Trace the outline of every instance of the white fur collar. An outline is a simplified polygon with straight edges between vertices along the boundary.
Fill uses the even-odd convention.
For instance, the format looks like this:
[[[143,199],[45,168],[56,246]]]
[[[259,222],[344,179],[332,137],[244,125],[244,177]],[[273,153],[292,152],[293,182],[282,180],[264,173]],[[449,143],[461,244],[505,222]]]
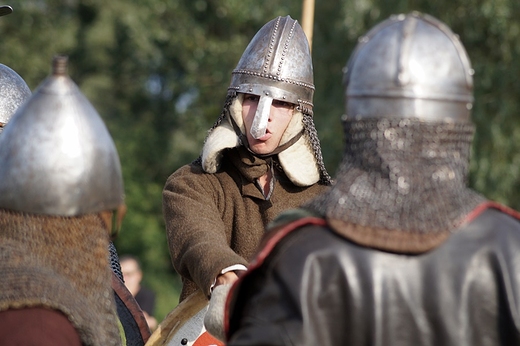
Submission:
[[[225,120],[209,134],[204,145],[202,152],[202,167],[205,172],[210,173],[214,173],[218,170],[223,150],[236,147],[240,145],[240,141],[232,126],[228,121]]]
[[[298,141],[288,148],[278,154],[279,161],[289,179],[297,186],[309,186],[318,182],[320,178],[317,162],[312,149],[307,138],[304,134]]]

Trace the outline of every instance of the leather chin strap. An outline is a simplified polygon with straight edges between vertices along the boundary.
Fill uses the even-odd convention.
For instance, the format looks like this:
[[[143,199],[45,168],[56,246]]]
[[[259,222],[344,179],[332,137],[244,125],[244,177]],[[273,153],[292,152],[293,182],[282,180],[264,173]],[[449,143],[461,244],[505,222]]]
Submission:
[[[268,158],[272,156],[276,155],[281,152],[288,148],[298,141],[304,133],[304,129],[287,142],[282,145],[277,147],[273,152],[266,154],[259,154],[252,151],[249,146],[248,140],[246,135],[242,133],[240,129],[234,120],[233,117],[229,116],[234,130],[236,134],[239,138],[243,146],[252,154],[257,157],[262,158]]]

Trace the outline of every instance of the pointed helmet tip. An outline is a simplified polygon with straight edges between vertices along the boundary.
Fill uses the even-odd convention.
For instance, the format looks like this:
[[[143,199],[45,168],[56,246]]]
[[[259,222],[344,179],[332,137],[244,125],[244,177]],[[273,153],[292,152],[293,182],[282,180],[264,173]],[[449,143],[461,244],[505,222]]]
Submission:
[[[67,73],[68,61],[68,57],[63,55],[58,55],[53,58],[52,70],[52,74],[55,75],[66,75]]]

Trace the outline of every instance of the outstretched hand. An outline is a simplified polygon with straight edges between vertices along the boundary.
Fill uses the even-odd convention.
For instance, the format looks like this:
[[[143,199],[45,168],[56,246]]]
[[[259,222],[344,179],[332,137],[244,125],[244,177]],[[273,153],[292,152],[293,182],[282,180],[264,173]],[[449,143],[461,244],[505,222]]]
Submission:
[[[231,284],[238,280],[238,276],[234,271],[230,271],[223,274],[221,274],[216,278],[215,287],[219,286],[220,285]]]

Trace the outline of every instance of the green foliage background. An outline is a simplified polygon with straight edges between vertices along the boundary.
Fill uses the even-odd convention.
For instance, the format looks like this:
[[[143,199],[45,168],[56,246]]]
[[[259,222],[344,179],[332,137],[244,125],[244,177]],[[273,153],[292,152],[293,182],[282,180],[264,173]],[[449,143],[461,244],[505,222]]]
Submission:
[[[12,0],[13,14],[0,18],[0,62],[16,70],[34,90],[50,72],[52,56],[59,54],[69,55],[69,73],[106,122],[117,146],[122,163],[128,209],[122,232],[116,243],[120,255],[130,253],[140,257],[145,271],[145,283],[158,292],[157,317],[159,321],[177,305],[180,281],[170,263],[162,216],[161,191],[168,174],[197,157],[207,130],[217,118],[223,104],[231,72],[249,41],[261,26],[278,15],[288,15],[301,19],[301,0],[110,0]],[[316,90],[315,99],[315,121],[321,139],[326,166],[332,174],[341,159],[342,139],[340,117],[343,112],[342,70],[358,38],[371,27],[391,15],[416,10],[428,13],[447,23],[461,38],[471,58],[475,72],[475,102],[473,114],[477,127],[469,185],[491,198],[520,210],[520,197],[517,192],[520,186],[520,119],[516,117],[519,110],[520,84],[520,2],[516,0],[317,0],[315,11],[313,54]]]

